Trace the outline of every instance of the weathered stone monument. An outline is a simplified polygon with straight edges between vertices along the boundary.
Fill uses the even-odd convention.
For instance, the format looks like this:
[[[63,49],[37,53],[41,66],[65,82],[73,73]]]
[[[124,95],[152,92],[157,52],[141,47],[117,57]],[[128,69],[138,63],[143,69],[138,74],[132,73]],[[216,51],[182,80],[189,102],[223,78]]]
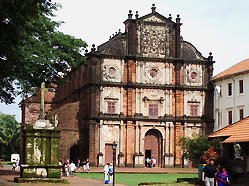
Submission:
[[[52,182],[62,182],[61,175],[61,165],[59,165],[59,151],[60,135],[61,131],[57,127],[57,123],[53,124],[48,120],[45,119],[44,103],[45,91],[49,91],[49,89],[45,87],[45,83],[41,83],[41,95],[40,114],[40,118],[34,123],[33,127],[30,125],[26,125],[22,130],[22,143],[21,147],[22,149],[20,169],[20,177],[14,179],[17,182],[30,182],[34,181],[35,182],[39,181]]]

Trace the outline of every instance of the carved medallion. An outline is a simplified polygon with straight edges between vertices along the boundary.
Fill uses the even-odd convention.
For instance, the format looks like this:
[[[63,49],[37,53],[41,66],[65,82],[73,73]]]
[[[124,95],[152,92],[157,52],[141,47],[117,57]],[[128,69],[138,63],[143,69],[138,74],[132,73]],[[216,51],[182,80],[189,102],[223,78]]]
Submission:
[[[161,75],[160,66],[155,65],[151,64],[152,65],[146,65],[144,74],[145,76],[145,82],[149,84],[161,84],[162,82]]]
[[[119,77],[117,77],[118,75],[118,68],[117,66],[105,65],[103,67],[103,79],[109,81],[113,81]]]
[[[197,71],[193,70],[189,72],[188,75],[188,81],[194,83],[198,81],[199,79],[199,73]]]
[[[193,65],[188,65],[190,66],[186,66],[186,78],[187,82],[192,83],[200,83],[201,81],[201,72],[200,67]]]

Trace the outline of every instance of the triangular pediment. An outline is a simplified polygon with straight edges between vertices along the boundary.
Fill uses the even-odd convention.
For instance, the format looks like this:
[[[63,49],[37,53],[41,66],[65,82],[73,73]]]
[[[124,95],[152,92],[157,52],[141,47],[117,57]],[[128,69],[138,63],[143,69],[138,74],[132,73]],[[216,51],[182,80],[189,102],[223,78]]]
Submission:
[[[154,15],[151,15],[151,16],[144,19],[143,21],[150,22],[154,22],[165,23],[165,20],[163,20],[158,17]]]
[[[139,18],[140,21],[145,22],[164,23],[173,23],[170,18],[167,18],[156,12],[152,12],[154,13],[151,13]]]

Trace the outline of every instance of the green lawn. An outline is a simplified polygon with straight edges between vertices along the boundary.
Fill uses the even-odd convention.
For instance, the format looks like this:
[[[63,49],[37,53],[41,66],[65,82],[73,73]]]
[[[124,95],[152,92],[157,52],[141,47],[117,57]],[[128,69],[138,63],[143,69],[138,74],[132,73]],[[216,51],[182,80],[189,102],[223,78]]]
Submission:
[[[131,186],[136,186],[140,183],[149,182],[162,182],[169,183],[169,185],[189,185],[187,184],[173,184],[171,183],[176,183],[177,178],[197,178],[197,174],[153,174],[154,173],[148,174],[140,174],[136,173],[132,174],[128,173],[117,173],[115,178],[116,182],[116,183],[125,184]],[[103,173],[77,173],[78,176],[86,178],[90,178],[102,180],[104,176]]]

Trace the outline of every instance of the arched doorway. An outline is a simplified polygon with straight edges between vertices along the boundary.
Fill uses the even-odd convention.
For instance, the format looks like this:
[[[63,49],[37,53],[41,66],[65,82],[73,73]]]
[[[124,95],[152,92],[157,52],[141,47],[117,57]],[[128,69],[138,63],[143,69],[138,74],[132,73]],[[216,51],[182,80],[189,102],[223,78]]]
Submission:
[[[70,161],[74,161],[72,162],[77,163],[77,159],[79,158],[79,150],[80,150],[78,145],[74,144],[70,149]]]
[[[151,129],[146,132],[144,140],[145,158],[152,158],[152,157],[156,158],[156,166],[161,166],[162,158],[162,138],[163,140],[161,133],[156,129]]]

